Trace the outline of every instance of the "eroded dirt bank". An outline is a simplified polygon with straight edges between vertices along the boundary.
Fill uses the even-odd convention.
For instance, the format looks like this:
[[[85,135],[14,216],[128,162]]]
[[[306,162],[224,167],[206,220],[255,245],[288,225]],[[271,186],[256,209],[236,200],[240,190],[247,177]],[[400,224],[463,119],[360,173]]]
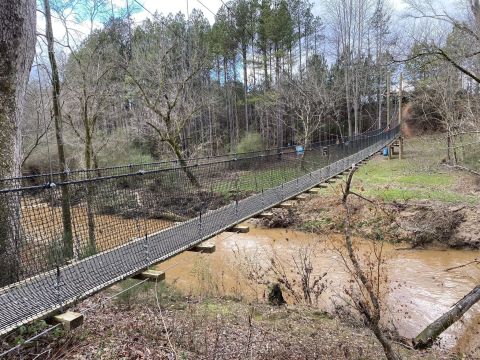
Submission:
[[[358,198],[352,198],[350,202],[352,211],[352,225],[357,235],[374,240],[385,240],[393,243],[404,242],[409,244],[413,247],[440,247],[468,249],[480,249],[480,206],[468,204],[454,204],[428,200],[414,200],[371,203]],[[262,223],[268,227],[288,227],[319,234],[338,233],[343,233],[344,212],[339,201],[339,196],[327,195],[328,196],[312,197],[307,201],[300,204],[292,211],[282,210],[275,210],[274,218]]]

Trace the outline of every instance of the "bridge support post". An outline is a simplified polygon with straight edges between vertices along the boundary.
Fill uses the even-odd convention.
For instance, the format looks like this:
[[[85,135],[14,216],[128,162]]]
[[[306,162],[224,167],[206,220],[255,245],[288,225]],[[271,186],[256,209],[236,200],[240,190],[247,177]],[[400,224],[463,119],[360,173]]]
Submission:
[[[289,209],[293,208],[294,206],[295,205],[291,202],[284,202],[282,203],[281,203],[275,206],[276,208]]]
[[[207,253],[214,253],[216,249],[216,247],[214,243],[209,242],[205,242],[200,244],[199,244],[190,249],[189,250],[189,251]]]
[[[57,323],[61,323],[63,327],[64,330],[69,331],[74,329],[77,328],[83,324],[84,317],[83,314],[75,312],[67,311],[67,312],[57,315],[53,317],[53,321]]]
[[[305,201],[307,200],[307,196],[302,194],[299,195],[298,194],[295,198],[294,196],[294,200],[301,201]]]
[[[231,231],[239,233],[248,233],[250,229],[248,225],[237,225],[233,227],[232,226]],[[274,214],[270,215],[273,216],[273,215]],[[268,216],[263,216],[266,217]]]
[[[160,281],[165,280],[165,273],[162,271],[154,270],[150,269],[135,275],[131,278],[139,280],[157,281]]]
[[[258,215],[255,217],[262,218],[270,219],[274,216],[272,212],[263,212]]]

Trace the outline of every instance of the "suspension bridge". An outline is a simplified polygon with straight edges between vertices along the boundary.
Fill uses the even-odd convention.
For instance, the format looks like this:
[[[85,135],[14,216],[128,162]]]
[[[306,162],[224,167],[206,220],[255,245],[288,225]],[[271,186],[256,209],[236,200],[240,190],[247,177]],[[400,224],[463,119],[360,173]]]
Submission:
[[[177,161],[61,173],[52,173],[0,180],[0,227],[2,252],[0,256],[0,336],[24,324],[58,313],[78,301],[121,280],[139,273],[158,263],[189,249],[247,219],[257,215],[320,184],[352,167],[395,141],[401,133],[398,127],[378,130],[348,138],[341,142],[335,141],[314,144],[307,149],[287,148],[258,153],[250,153],[191,160],[180,166]]]

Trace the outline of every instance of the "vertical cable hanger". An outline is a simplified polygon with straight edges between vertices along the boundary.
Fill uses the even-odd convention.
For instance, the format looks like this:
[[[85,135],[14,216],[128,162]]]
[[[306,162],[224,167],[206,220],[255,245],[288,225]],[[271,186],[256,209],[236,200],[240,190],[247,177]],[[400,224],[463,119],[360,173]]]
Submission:
[[[51,219],[54,230],[56,227],[56,219],[54,207],[54,193],[56,186],[53,180],[53,169],[50,148],[48,137],[48,133],[46,133],[47,152],[48,156],[50,174],[49,175],[49,183],[45,185],[49,188],[50,192],[50,205]],[[55,256],[55,261],[56,275],[54,287],[55,287],[55,294],[56,298],[61,310],[63,311],[63,302],[61,296],[61,274],[60,267],[63,263],[62,259],[59,259],[59,255],[57,251],[54,251]],[[45,103],[43,97],[43,88],[41,84],[39,67],[38,62],[38,57],[39,56],[35,55],[35,60],[37,72],[37,79],[39,84],[40,98],[41,105],[44,122],[44,126],[46,126],[45,109]],[[51,246],[55,249],[58,244],[52,243]]]

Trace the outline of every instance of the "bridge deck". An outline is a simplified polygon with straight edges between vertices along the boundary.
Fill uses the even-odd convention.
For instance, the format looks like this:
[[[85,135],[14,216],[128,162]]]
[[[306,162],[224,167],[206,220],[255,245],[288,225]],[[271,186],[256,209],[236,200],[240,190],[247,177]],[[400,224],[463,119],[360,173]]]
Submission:
[[[135,239],[124,245],[63,267],[34,277],[0,290],[0,334],[6,333],[22,324],[47,316],[118,281],[130,276],[154,264],[176,255],[213,236],[296,195],[302,193],[333,176],[342,172],[376,152],[392,140],[382,139],[376,143],[350,156],[277,187],[265,191],[261,194],[253,195],[240,201],[206,213],[201,218],[195,218],[149,236],[145,238]]]

